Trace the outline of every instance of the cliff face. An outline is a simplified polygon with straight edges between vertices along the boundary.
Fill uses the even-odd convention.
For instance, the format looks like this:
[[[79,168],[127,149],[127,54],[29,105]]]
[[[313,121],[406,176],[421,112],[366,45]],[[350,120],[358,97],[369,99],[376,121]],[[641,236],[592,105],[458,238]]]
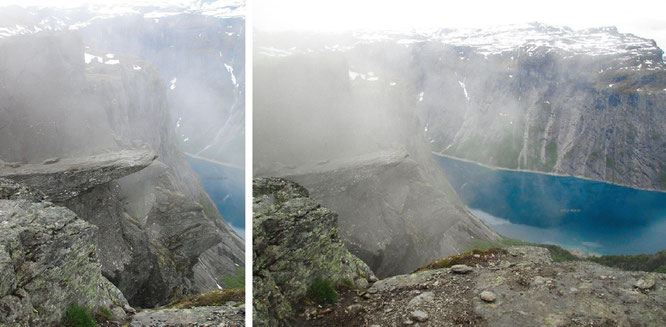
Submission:
[[[422,133],[414,102],[407,88],[398,88],[390,85],[349,79],[349,64],[343,55],[331,54],[312,54],[278,58],[257,55],[255,65],[254,134],[254,171],[257,176],[281,176],[300,183],[310,190],[310,195],[339,214],[338,225],[341,237],[349,250],[363,260],[380,276],[407,272],[435,258],[460,252],[474,239],[495,239],[499,237],[467,211],[435,163]]]
[[[420,107],[434,151],[499,167],[566,174],[642,188],[666,190],[666,167],[662,164],[666,156],[666,115],[662,109],[666,101],[666,67],[661,59],[661,50],[656,52],[647,40],[634,53],[599,55],[579,54],[554,47],[525,45],[496,54],[482,56],[474,49],[426,43],[413,48],[414,63],[423,79],[421,85],[424,96]],[[614,31],[605,31],[609,38],[632,38]]]
[[[143,60],[120,54],[110,57],[90,49],[85,49],[77,32],[41,32],[0,39],[2,70],[0,96],[3,100],[0,106],[0,157],[3,161],[1,175],[25,182],[47,193],[51,200],[72,210],[80,217],[98,227],[99,254],[103,274],[119,287],[132,304],[144,307],[166,302],[184,295],[217,288],[223,275],[234,271],[244,260],[243,242],[226,224],[215,210],[203,210],[214,207],[179,150],[170,123],[164,85],[158,72]],[[122,175],[105,175],[110,167],[122,166],[124,162],[129,162]],[[143,171],[131,174],[147,166]]]

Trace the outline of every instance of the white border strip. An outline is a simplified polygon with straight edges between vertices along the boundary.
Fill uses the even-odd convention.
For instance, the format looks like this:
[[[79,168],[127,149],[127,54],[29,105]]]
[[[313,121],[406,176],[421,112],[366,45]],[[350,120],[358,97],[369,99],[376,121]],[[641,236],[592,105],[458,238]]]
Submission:
[[[252,232],[252,185],[253,169],[252,171],[253,155],[252,149],[253,139],[252,119],[253,97],[253,37],[253,0],[247,0],[246,5],[245,30],[245,300],[245,326],[252,326],[253,301],[252,303],[253,287],[252,282],[253,272],[252,259],[253,255]]]

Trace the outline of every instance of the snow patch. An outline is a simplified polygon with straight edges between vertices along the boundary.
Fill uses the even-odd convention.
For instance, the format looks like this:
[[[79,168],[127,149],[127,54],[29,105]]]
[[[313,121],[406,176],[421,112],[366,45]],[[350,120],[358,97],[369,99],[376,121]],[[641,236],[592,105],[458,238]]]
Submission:
[[[233,72],[233,67],[225,63],[224,65],[228,72],[230,73],[232,82],[237,88],[238,86],[238,84],[235,76]]]
[[[84,59],[86,64],[90,64],[91,63],[93,59],[97,59],[98,62],[101,63],[103,62],[103,59],[101,57],[93,55],[88,53],[84,53]]]
[[[465,83],[464,83],[460,81],[458,81],[459,84],[462,88],[465,96],[468,102],[470,99],[470,98],[466,89]]]
[[[108,60],[104,62],[105,64],[110,65],[115,65],[120,63],[120,61],[116,59],[110,59],[112,60]]]

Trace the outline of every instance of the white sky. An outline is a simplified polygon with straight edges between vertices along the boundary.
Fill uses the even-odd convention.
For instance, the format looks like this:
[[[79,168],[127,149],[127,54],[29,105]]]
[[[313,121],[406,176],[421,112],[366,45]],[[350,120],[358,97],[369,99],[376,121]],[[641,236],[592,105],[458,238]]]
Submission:
[[[538,21],[549,25],[566,26],[577,29],[606,26],[616,26],[620,32],[636,34],[641,37],[655,39],[660,46],[666,47],[666,0],[617,1],[555,0],[544,1],[530,0],[504,0],[488,1],[460,0],[454,1],[420,0],[386,1],[376,0],[252,0],[254,27],[258,30],[293,30],[322,31],[326,32],[359,29],[389,29],[482,27],[492,25],[505,25]]]

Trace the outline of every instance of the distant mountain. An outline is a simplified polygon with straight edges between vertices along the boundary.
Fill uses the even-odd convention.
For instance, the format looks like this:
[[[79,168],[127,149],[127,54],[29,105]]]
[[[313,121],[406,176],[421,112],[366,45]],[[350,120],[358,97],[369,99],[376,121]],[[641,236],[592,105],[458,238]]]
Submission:
[[[498,167],[578,176],[640,188],[666,190],[666,77],[666,65],[663,60],[663,52],[654,41],[618,31],[613,27],[579,30],[533,23],[484,29],[446,29],[406,32],[360,32],[328,35],[256,33],[255,40],[260,46],[255,49],[257,58],[278,58],[290,55],[339,54],[349,63],[349,79],[355,89],[379,83],[408,92],[421,120],[421,128],[433,151]]]

